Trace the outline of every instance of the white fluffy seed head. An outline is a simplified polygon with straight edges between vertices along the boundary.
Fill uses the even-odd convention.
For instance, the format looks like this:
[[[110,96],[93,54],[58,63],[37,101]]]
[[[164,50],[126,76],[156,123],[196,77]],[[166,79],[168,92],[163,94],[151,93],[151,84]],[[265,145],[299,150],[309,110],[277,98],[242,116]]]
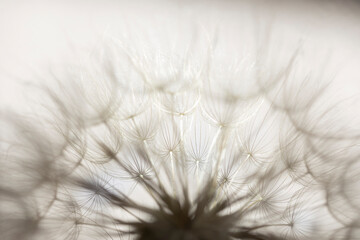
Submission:
[[[6,239],[25,236],[31,238],[34,232],[47,240],[52,231],[40,231],[42,224],[59,225],[63,234],[56,232],[55,238],[80,239],[88,237],[89,233],[100,232],[104,239],[115,239],[125,235],[130,239],[148,240],[171,239],[205,239],[312,239],[325,229],[316,223],[330,217],[335,223],[327,229],[326,240],[339,235],[338,228],[345,238],[357,231],[358,211],[359,194],[354,190],[358,185],[358,149],[354,144],[358,139],[359,134],[336,135],[342,127],[337,127],[335,131],[323,131],[329,126],[334,126],[334,121],[326,118],[327,110],[315,111],[316,103],[326,97],[323,86],[312,87],[312,76],[324,76],[320,73],[314,75],[297,68],[298,62],[305,61],[298,56],[299,48],[286,53],[278,52],[269,46],[258,46],[257,53],[242,53],[232,59],[223,59],[209,36],[200,36],[198,40],[204,40],[204,47],[193,47],[188,38],[184,46],[178,45],[149,47],[111,37],[113,45],[93,55],[92,63],[69,75],[73,81],[69,86],[59,81],[57,89],[49,91],[51,103],[48,107],[55,116],[51,126],[55,126],[56,140],[43,132],[27,130],[31,125],[15,124],[18,133],[1,156],[0,201],[16,212],[16,216],[9,216],[6,209],[3,214]],[[9,203],[9,199],[18,199],[24,206]],[[16,223],[21,227],[20,231],[13,230]],[[28,209],[40,209],[37,215]],[[339,160],[345,160],[343,165],[338,168]],[[317,198],[308,198],[314,192]],[[57,217],[54,211],[62,212]],[[279,60],[279,55],[287,55]],[[343,155],[350,148],[350,153]]]

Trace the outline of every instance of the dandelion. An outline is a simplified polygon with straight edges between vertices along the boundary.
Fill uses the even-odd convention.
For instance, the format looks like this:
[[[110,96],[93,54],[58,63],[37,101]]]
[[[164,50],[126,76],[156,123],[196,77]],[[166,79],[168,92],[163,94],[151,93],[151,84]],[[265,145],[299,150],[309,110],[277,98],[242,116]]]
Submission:
[[[325,73],[304,70],[298,48],[291,52],[283,65],[271,60],[278,57],[272,54],[271,44],[257,47],[258,53],[239,54],[229,65],[217,52],[221,51],[206,38],[205,47],[194,53],[190,43],[183,51],[177,46],[169,52],[155,48],[137,46],[123,39],[110,36],[109,46],[91,57],[89,66],[85,64],[67,76],[71,83],[57,81],[57,88],[45,87],[48,98],[47,115],[40,122],[8,119],[3,121],[4,126],[13,126],[2,145],[0,185],[0,230],[2,239],[67,239],[208,240],[253,239],[259,240],[304,239],[356,239],[359,228],[359,163],[358,132],[349,135],[342,123],[331,119],[332,106],[320,104],[327,100],[327,84],[313,83],[318,78],[326,79]],[[46,129],[39,129],[41,124],[50,129],[48,134]]]

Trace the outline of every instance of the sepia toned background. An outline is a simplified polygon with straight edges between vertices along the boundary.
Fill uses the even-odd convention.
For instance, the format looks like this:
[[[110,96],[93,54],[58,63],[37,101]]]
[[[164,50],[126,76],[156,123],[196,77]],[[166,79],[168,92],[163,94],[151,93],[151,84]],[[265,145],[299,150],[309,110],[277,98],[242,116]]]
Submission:
[[[82,1],[48,1],[44,0],[22,1],[11,1],[1,0],[0,5],[0,80],[1,86],[0,99],[3,105],[12,108],[19,106],[23,108],[24,83],[30,83],[40,81],[36,74],[46,71],[53,66],[64,64],[76,56],[87,55],[101,40],[104,31],[121,32],[128,30],[141,32],[140,25],[148,31],[155,29],[162,29],[162,25],[171,20],[196,22],[204,26],[220,29],[227,29],[228,36],[223,39],[230,42],[232,31],[239,30],[238,26],[253,26],[259,23],[265,26],[270,26],[277,31],[281,32],[283,39],[298,39],[307,43],[310,47],[309,63],[316,57],[330,56],[328,66],[332,70],[336,69],[336,79],[340,79],[338,90],[348,96],[360,93],[360,4],[356,1],[158,1],[102,1],[98,0]]]

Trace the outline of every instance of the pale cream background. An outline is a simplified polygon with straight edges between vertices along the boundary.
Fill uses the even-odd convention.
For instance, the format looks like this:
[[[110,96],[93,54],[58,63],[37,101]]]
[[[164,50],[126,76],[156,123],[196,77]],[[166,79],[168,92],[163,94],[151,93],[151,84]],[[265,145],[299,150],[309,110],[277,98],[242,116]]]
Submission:
[[[360,4],[354,1],[219,1],[156,1],[150,0],[136,1],[64,0],[60,1],[40,0],[25,1],[3,0],[0,3],[0,92],[1,110],[22,108],[27,103],[23,99],[24,92],[31,95],[31,90],[23,87],[27,84],[44,80],[36,76],[54,66],[60,66],[77,56],[90,51],[100,40],[103,33],[107,30],[121,32],[124,26],[136,31],[137,22],[148,24],[148,29],[161,28],[161,22],[166,22],[170,19],[193,19],[205,25],[230,29],[235,26],[228,26],[229,19],[238,17],[243,25],[254,25],[254,19],[263,23],[273,19],[273,24],[285,37],[300,38],[314,45],[314,55],[320,55],[327,51],[331,52],[332,59],[329,69],[334,69],[338,72],[336,89],[347,96],[360,94]],[[152,25],[153,19],[157,19],[157,26]],[[317,53],[319,45],[322,49]],[[309,62],[314,60],[309,56]]]

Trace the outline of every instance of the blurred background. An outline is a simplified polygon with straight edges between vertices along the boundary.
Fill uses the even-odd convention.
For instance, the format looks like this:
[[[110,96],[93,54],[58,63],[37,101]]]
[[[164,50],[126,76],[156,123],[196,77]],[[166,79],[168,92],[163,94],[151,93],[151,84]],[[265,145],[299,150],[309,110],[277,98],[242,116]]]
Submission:
[[[283,41],[278,44],[286,44],[288,39],[302,41],[311,46],[307,56],[310,63],[316,56],[322,58],[329,58],[328,68],[335,71],[339,86],[338,91],[348,96],[360,94],[360,2],[344,0],[334,1],[257,1],[232,1],[228,0],[208,1],[192,1],[188,0],[176,1],[144,0],[140,1],[80,0],[64,0],[60,1],[40,0],[25,1],[9,0],[0,0],[0,99],[2,107],[12,109],[24,106],[23,97],[25,84],[45,80],[38,77],[43,72],[54,66],[60,66],[73,60],[74,56],[86,55],[100,42],[105,32],[118,33],[123,33],[129,30],[133,32],[152,31],[152,29],[162,30],[163,25],[170,21],[180,21],[195,22],[201,27],[215,29],[220,33],[227,32],[222,41],[226,44],[240,29],[269,26],[281,35]]]

